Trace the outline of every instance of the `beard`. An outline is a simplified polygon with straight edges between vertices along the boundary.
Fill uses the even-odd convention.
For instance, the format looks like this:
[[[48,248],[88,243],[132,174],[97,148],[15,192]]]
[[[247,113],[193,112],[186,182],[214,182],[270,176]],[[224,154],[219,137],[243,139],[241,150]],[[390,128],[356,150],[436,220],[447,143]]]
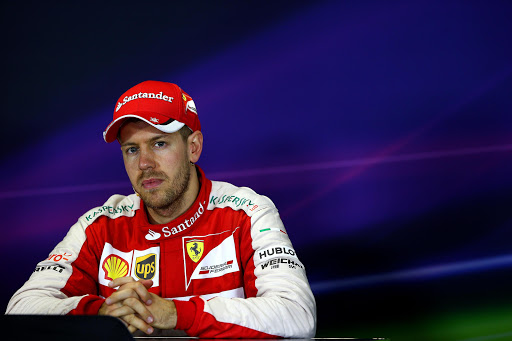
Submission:
[[[188,190],[191,174],[190,166],[188,161],[182,163],[174,177],[172,179],[164,173],[155,171],[151,169],[144,172],[137,178],[138,188],[142,190],[137,192],[146,206],[147,207],[157,211],[170,211],[181,206],[184,201],[184,195]],[[142,186],[142,181],[153,177],[165,180],[164,181],[161,187],[149,190],[144,190]]]

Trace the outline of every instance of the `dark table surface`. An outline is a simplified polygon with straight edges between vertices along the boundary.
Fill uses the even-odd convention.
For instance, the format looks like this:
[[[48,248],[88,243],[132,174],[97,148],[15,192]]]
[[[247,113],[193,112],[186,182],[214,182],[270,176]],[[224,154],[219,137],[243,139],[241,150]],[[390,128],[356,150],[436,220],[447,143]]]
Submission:
[[[199,339],[194,337],[172,336],[155,336],[149,335],[141,336],[137,335],[133,336],[119,319],[113,317],[103,316],[71,316],[49,315],[3,315],[0,319],[0,325],[2,330],[12,332],[13,340],[35,340],[39,341],[48,340],[56,341],[60,340],[73,341],[131,341],[135,340],[148,341],[157,341],[168,340],[179,341],[194,340]],[[337,338],[285,339],[288,340],[350,340],[359,341],[374,340],[391,341],[390,339],[377,337],[373,338],[358,338],[340,337]],[[219,339],[214,340],[228,340],[233,341],[233,339]],[[246,340],[256,340],[261,341],[261,339],[243,339]]]

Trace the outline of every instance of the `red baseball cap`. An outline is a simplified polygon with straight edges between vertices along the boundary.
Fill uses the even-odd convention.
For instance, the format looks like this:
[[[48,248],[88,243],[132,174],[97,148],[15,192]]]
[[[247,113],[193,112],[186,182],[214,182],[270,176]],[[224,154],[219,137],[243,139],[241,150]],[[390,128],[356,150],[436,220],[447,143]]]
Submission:
[[[103,133],[104,140],[108,143],[115,141],[117,138],[119,130],[126,118],[134,117],[142,120],[163,132],[168,133],[172,133],[177,131],[186,125],[193,131],[201,130],[200,124],[195,104],[191,97],[178,86],[175,84],[164,82],[148,80],[138,84],[126,91],[119,99],[116,105],[113,116],[113,120],[108,126]]]

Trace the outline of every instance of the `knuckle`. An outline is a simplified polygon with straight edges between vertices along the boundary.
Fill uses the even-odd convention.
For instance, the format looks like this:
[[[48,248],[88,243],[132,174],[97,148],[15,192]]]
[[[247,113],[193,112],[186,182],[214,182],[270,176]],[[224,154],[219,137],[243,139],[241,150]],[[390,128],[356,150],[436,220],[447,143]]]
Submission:
[[[129,298],[125,299],[123,303],[126,305],[132,306],[138,303],[138,300],[134,297],[127,297]]]
[[[137,323],[137,319],[134,314],[128,314],[123,316],[123,320],[127,322],[129,324],[136,325]]]
[[[146,330],[148,327],[142,320],[133,314],[131,314],[123,317],[124,321],[125,321],[130,325],[138,329],[142,330]]]
[[[125,291],[124,289],[123,295],[124,293],[124,297],[128,298],[131,297],[135,297],[136,293],[131,289],[126,289]]]
[[[144,286],[139,282],[134,282],[136,283],[132,283],[131,288],[135,291],[139,291],[144,289]]]

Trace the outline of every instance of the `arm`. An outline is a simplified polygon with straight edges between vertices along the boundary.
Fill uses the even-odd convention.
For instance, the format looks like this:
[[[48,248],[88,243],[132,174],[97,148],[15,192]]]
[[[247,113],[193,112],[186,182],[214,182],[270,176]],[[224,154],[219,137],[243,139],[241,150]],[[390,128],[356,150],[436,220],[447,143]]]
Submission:
[[[52,314],[56,315],[71,314],[96,314],[103,301],[97,294],[96,280],[97,276],[97,263],[94,259],[93,248],[89,246],[85,231],[85,223],[80,219],[70,230],[64,239],[54,249],[48,258],[40,262],[29,279],[13,296],[7,306],[6,314]]]
[[[207,301],[197,296],[188,301],[175,301],[178,316],[176,329],[184,329],[189,336],[210,337],[243,337],[247,338],[280,337],[306,338],[314,336],[316,328],[316,308],[315,301],[307,280],[304,267],[296,256],[277,211],[268,198],[270,203],[266,206],[259,203],[261,208],[252,214],[250,220],[250,228],[244,230],[240,247],[244,271],[244,277],[246,298],[233,298],[217,297]]]

